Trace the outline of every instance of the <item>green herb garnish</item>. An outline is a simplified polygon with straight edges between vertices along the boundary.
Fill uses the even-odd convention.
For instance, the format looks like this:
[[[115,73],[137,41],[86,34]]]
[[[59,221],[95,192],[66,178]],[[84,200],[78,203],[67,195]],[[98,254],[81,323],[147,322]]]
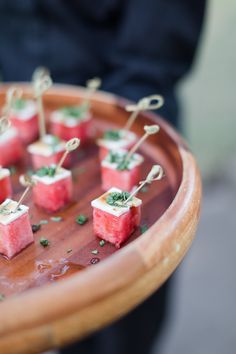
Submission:
[[[125,161],[127,154],[123,154],[114,152],[115,151],[110,151],[107,157],[106,156],[106,161],[108,161],[110,163],[116,163],[117,165],[116,169],[119,170],[127,170],[129,169],[129,165],[132,159],[133,161],[134,157],[133,155],[132,155],[129,160]]]
[[[148,230],[148,226],[145,224],[141,226],[140,225],[140,230],[141,234],[142,234]]]
[[[61,110],[65,116],[67,116],[79,119],[83,118],[83,115],[85,111],[83,106],[82,105],[80,106],[67,106],[62,108]]]
[[[130,194],[131,193],[125,192],[112,192],[107,196],[106,200],[107,204],[112,205],[110,206],[124,207],[126,206],[122,204],[129,198]]]
[[[1,293],[0,294],[0,302],[5,300],[5,295]]]
[[[100,247],[103,247],[105,245],[106,241],[105,240],[101,240],[99,243]]]
[[[48,220],[44,219],[40,220],[39,224],[41,225],[45,225],[48,224]]]
[[[32,224],[31,226],[33,234],[34,233],[35,233],[40,230],[41,226],[41,224]]]
[[[91,253],[95,255],[96,255],[100,252],[96,249],[94,250],[92,250]]]
[[[48,240],[44,238],[40,238],[40,240],[39,241],[42,246],[45,247],[49,246],[49,240]]]
[[[59,216],[55,216],[50,218],[51,220],[51,221],[55,222],[59,222],[63,220],[63,218]]]
[[[50,177],[54,177],[56,172],[56,166],[49,166],[51,167],[44,166],[46,167],[41,167],[41,168],[37,170],[35,174],[40,177],[48,176]]]
[[[81,214],[76,218],[76,222],[81,225],[85,224],[88,220],[88,217],[84,216],[86,215]]]
[[[104,139],[108,140],[117,141],[121,139],[121,132],[118,130],[109,130],[105,132],[103,136]]]
[[[26,105],[26,101],[23,99],[16,99],[14,103],[14,109],[19,110],[20,110],[24,109]]]

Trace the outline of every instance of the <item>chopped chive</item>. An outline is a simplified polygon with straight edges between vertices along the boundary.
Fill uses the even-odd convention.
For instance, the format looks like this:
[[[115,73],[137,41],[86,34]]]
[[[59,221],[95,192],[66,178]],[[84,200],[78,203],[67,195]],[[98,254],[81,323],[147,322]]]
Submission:
[[[46,238],[41,238],[39,241],[42,246],[45,247],[49,246],[49,240],[45,239]]]
[[[55,216],[50,218],[51,220],[51,221],[55,222],[59,222],[63,220],[63,218],[59,216]]]
[[[91,253],[95,255],[96,255],[100,252],[96,249],[94,250],[92,250]]]
[[[105,244],[106,243],[105,240],[101,240],[99,243],[100,247],[103,247]]]
[[[41,220],[40,220],[39,224],[42,225],[48,224],[48,220],[44,219],[43,219]]]
[[[142,234],[148,230],[148,226],[145,224],[141,226],[140,225],[140,230],[141,234]]]
[[[34,233],[35,233],[41,229],[41,224],[32,224],[31,226],[33,234]]]
[[[88,217],[84,216],[86,215],[81,214],[76,218],[76,222],[81,225],[85,224],[88,220]]]

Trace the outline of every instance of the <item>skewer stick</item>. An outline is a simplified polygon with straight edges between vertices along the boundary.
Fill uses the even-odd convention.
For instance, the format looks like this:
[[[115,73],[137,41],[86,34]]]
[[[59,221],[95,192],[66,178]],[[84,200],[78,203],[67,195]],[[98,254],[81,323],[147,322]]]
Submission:
[[[33,186],[35,183],[31,177],[27,175],[22,175],[20,178],[20,182],[23,186],[27,187],[26,188],[19,200],[16,206],[13,210],[13,212],[16,212],[22,203],[25,197],[29,191]]]
[[[157,125],[148,125],[150,126],[145,125],[144,128],[145,133],[137,142],[130,151],[129,151],[124,160],[124,162],[128,162],[129,160],[132,156],[146,139],[151,135],[158,133],[158,132],[160,129],[161,128]]]
[[[38,67],[37,67],[33,73],[32,77],[32,81],[33,83],[37,81],[37,80],[46,76],[50,76],[50,70],[45,67],[40,67],[42,66]]]
[[[39,126],[40,140],[44,140],[43,139],[46,133],[45,115],[44,110],[42,98],[43,93],[47,91],[52,85],[52,81],[49,75],[42,75],[42,73],[37,75],[35,81],[33,81],[34,95],[36,99],[38,108],[39,118]]]
[[[148,110],[152,110],[159,109],[164,103],[164,98],[160,95],[150,95],[152,96],[145,97],[139,100],[139,102],[135,105],[127,105],[125,108],[127,112],[132,112],[132,113],[125,125],[123,129],[126,131],[130,130],[138,115],[141,111]]]
[[[73,138],[67,142],[65,147],[66,149],[66,150],[63,155],[56,168],[55,174],[57,174],[61,168],[63,163],[65,160],[68,154],[78,148],[80,144],[80,139],[76,138]]]
[[[7,130],[10,128],[11,124],[10,119],[9,121],[8,117],[4,116],[0,118],[0,135],[1,135]]]
[[[154,181],[162,179],[163,175],[164,177],[164,172],[163,168],[159,165],[154,165],[144,181],[139,182],[139,187],[125,200],[124,204],[127,204],[146,184],[150,184]]]
[[[87,90],[86,91],[84,100],[82,104],[85,108],[89,107],[90,102],[91,98],[94,93],[101,85],[101,79],[97,77],[91,79],[86,82],[86,86]]]
[[[8,117],[10,114],[11,109],[14,107],[16,101],[22,97],[22,93],[23,93],[21,88],[16,87],[12,86],[7,90],[6,97],[6,102],[3,108],[3,111]]]

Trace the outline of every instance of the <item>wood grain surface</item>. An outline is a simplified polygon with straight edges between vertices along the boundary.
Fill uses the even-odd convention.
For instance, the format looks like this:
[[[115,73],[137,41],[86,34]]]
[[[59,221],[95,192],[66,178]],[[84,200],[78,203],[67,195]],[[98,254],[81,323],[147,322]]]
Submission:
[[[141,226],[147,226],[148,230],[142,234],[143,227],[138,228],[128,241],[119,251],[109,244],[101,247],[92,230],[92,209],[89,202],[102,193],[101,187],[98,151],[94,141],[105,129],[124,125],[129,114],[123,109],[126,101],[105,93],[99,92],[93,97],[92,108],[94,116],[93,137],[84,148],[74,153],[72,170],[75,190],[73,203],[63,211],[50,215],[33,206],[29,196],[25,203],[30,206],[31,223],[37,223],[41,220],[47,220],[48,224],[42,225],[41,230],[35,233],[35,242],[10,261],[0,257],[0,292],[7,297],[0,305],[1,316],[5,320],[0,322],[0,353],[35,353],[65,344],[86,335],[123,315],[155,291],[171,274],[183,258],[193,239],[199,216],[201,193],[201,183],[199,173],[194,159],[181,138],[168,124],[154,114],[140,114],[133,129],[138,135],[142,134],[144,124],[158,123],[161,127],[160,133],[146,142],[140,150],[146,158],[142,172],[144,178],[154,162],[163,165],[166,175],[162,181],[152,184],[147,191],[138,195],[143,201]],[[47,113],[63,105],[80,102],[84,95],[84,90],[75,87],[57,85],[43,97]],[[13,177],[16,198],[21,194],[21,188],[18,182],[18,175],[31,167],[27,155]],[[78,214],[85,214],[90,220],[82,226],[77,224],[75,220]],[[49,238],[50,245],[47,249],[38,244],[41,237]],[[0,88],[0,105],[2,105],[7,84]],[[25,95],[31,95],[28,85],[20,85],[24,88]],[[51,216],[59,216],[63,219],[58,222],[52,221]],[[91,258],[97,258],[97,264],[91,264]],[[95,249],[99,251],[97,256],[90,252]]]

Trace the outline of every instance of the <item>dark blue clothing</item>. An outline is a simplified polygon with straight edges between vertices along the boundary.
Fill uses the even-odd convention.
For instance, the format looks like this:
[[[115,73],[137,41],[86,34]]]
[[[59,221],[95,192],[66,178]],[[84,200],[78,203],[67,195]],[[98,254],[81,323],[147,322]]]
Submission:
[[[175,95],[175,85],[189,70],[193,61],[203,21],[205,0],[0,0],[0,70],[3,81],[29,81],[36,66],[42,65],[49,68],[55,82],[78,84],[83,85],[87,79],[97,76],[101,77],[103,82],[102,89],[121,95],[136,101],[142,97],[155,93],[162,94],[165,98],[165,104],[160,111],[166,119],[177,125],[178,121],[178,107]],[[83,341],[64,350],[63,354],[149,354],[154,339],[159,333],[166,315],[166,305],[170,282],[166,282],[163,287],[140,306],[121,320]]]
[[[175,124],[177,119],[177,107],[174,91],[175,84],[189,69],[192,63],[202,24],[205,0],[56,0],[0,0],[0,70],[4,81],[15,81],[30,80],[32,73],[36,66],[43,65],[49,67],[54,81],[59,82],[77,84],[84,84],[87,79],[97,75],[103,79],[103,89],[125,96],[136,101],[143,96],[155,93],[163,94],[166,99],[166,103],[161,112]]]

